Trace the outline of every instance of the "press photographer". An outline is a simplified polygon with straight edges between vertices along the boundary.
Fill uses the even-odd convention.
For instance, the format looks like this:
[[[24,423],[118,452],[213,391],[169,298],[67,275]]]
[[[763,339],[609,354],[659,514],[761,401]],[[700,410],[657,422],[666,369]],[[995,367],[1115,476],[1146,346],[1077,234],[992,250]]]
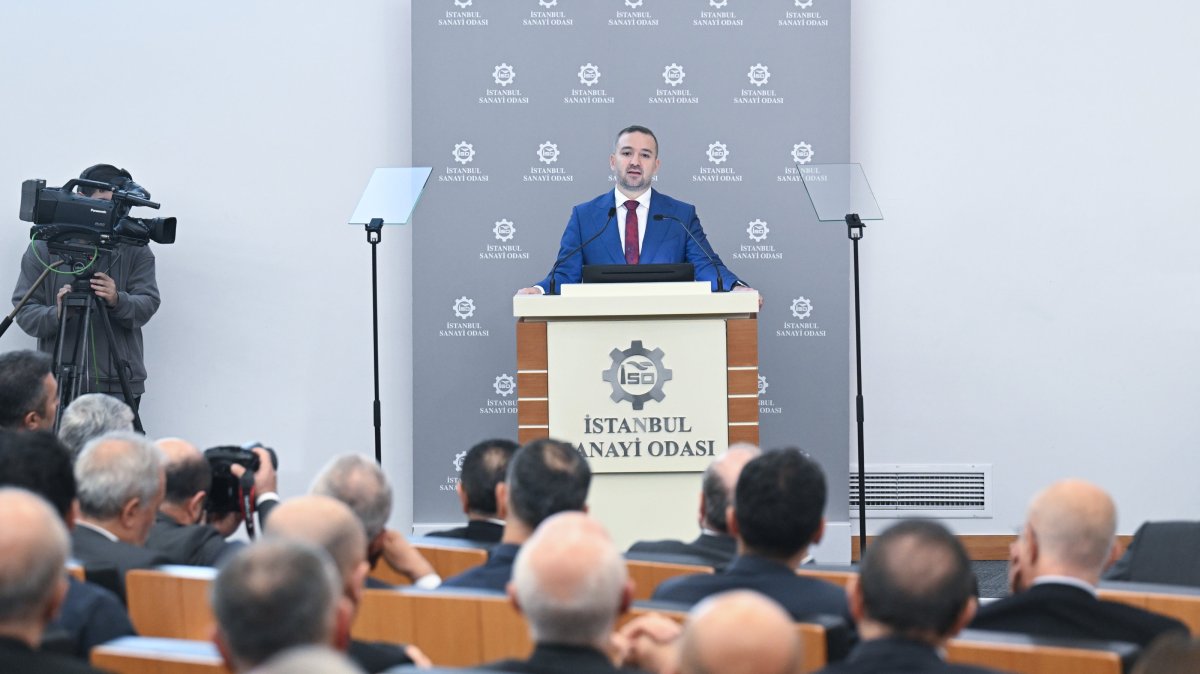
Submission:
[[[175,218],[141,219],[128,215],[133,206],[157,207],[146,190],[135,183],[128,171],[104,163],[84,169],[79,179],[70,181],[61,188],[46,188],[44,180],[27,180],[22,187],[21,219],[32,222],[31,241],[21,261],[21,273],[13,293],[14,307],[29,293],[28,301],[16,311],[15,320],[27,334],[37,338],[39,350],[54,355],[61,409],[81,393],[100,392],[121,396],[136,411],[144,391],[147,375],[144,363],[142,329],[161,304],[155,276],[155,258],[147,242],[169,243],[174,242]]]

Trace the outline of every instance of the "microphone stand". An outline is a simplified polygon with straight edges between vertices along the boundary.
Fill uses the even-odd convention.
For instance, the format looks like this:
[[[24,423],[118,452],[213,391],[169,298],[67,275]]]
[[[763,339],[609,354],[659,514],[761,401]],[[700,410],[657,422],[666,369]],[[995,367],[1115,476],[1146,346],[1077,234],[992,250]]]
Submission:
[[[664,219],[669,219],[679,223],[685,232],[697,246],[705,255],[710,265],[713,268],[717,278],[718,292],[724,292],[723,281],[720,271],[720,266],[716,264],[714,257],[708,251],[691,231],[689,227],[680,219],[676,217],[664,214],[655,214],[652,219],[656,221],[661,221]]]

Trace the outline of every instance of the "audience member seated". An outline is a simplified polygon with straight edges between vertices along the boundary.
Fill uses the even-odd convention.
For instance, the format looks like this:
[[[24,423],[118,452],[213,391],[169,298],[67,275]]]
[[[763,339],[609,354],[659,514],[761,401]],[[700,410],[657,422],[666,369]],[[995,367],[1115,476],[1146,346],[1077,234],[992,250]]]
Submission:
[[[461,464],[460,480],[455,487],[464,512],[468,518],[467,526],[444,531],[432,532],[428,536],[457,538],[486,543],[496,543],[500,541],[505,523],[498,515],[499,508],[496,493],[496,486],[504,481],[508,463],[519,445],[507,439],[491,439],[477,444],[469,449]]]
[[[505,481],[497,486],[497,502],[502,504],[500,512],[505,523],[501,542],[491,549],[487,563],[446,580],[442,587],[477,588],[503,591],[511,577],[513,563],[521,546],[541,523],[550,516],[565,511],[585,511],[591,473],[588,464],[570,444],[551,439],[534,440],[518,449],[510,461]]]
[[[330,497],[311,495],[282,502],[273,512],[267,526],[266,535],[270,538],[281,538],[304,542],[324,549],[332,559],[340,577],[342,593],[351,606],[351,623],[361,600],[365,581],[370,568],[366,559],[367,539],[360,522],[354,513],[344,504]],[[428,660],[416,647],[352,640],[348,648],[348,656],[370,674],[382,671],[393,666],[417,662],[429,665]]]
[[[823,674],[865,674],[887,671],[912,673],[981,674],[994,671],[971,666],[949,664],[942,659],[941,648],[970,622],[976,611],[975,579],[967,553],[956,537],[939,524],[927,521],[906,521],[893,526],[877,537],[866,551],[858,577],[851,580],[847,588],[851,612],[857,623],[861,641],[844,661],[822,669]]]
[[[1036,496],[1030,505],[1021,534],[1010,550],[1010,583],[1013,595],[982,607],[970,628],[1021,633],[1046,637],[1095,639],[1135,643],[1145,647],[1158,636],[1173,631],[1187,631],[1179,621],[1127,605],[1098,599],[1095,589],[1104,568],[1114,559],[1116,508],[1110,496],[1095,485],[1079,480],[1066,480],[1054,484]]]
[[[146,547],[161,552],[175,564],[215,566],[225,557],[241,547],[242,543],[226,541],[226,537],[233,534],[241,520],[235,516],[222,519],[227,531],[204,523],[206,515],[206,499],[212,484],[212,467],[202,452],[189,442],[175,437],[158,440],[155,445],[165,456],[165,496],[146,542]]]
[[[48,431],[14,433],[0,430],[0,486],[22,487],[47,500],[55,509],[69,531],[75,526],[76,486],[70,452]],[[113,592],[91,583],[85,583],[68,574],[68,590],[60,611],[47,627],[47,633],[65,639],[73,655],[86,662],[92,647],[116,638],[136,635],[125,608]]]
[[[0,658],[2,671],[26,674],[65,674],[99,672],[70,656],[37,651],[47,625],[62,603],[68,587],[63,568],[69,552],[69,536],[63,523],[47,502],[32,493],[19,488],[3,487],[0,491]]]
[[[746,463],[761,454],[759,447],[746,443],[740,443],[732,446],[709,465],[704,474],[700,498],[699,521],[701,532],[699,537],[690,542],[674,540],[642,541],[633,544],[627,552],[678,555],[696,558],[698,562],[722,569],[735,557],[737,545],[735,539],[729,534],[726,521],[726,510],[733,496],[739,474]]]
[[[52,430],[58,408],[58,386],[52,371],[52,360],[48,354],[30,350],[19,350],[0,354],[0,428],[12,430]]]
[[[127,570],[170,563],[170,559],[161,553],[144,547],[166,488],[162,454],[148,438],[131,433],[110,433],[90,441],[78,456],[75,467],[80,513],[72,538],[74,556],[88,568],[94,566],[115,567],[118,577],[116,591],[124,597],[124,577]]]
[[[383,471],[374,461],[356,453],[337,456],[323,468],[314,481],[310,493],[333,498],[348,506],[362,524],[367,536],[366,559],[372,569],[381,559],[396,571],[412,580],[415,587],[428,590],[438,587],[442,580],[427,560],[398,532],[385,528],[392,506],[392,489]],[[387,588],[385,583],[368,577],[366,587]]]
[[[681,576],[665,581],[654,592],[653,599],[693,604],[710,595],[734,589],[755,590],[777,601],[797,620],[816,613],[843,617],[850,623],[845,593],[841,588],[826,582],[796,575],[795,569],[806,556],[808,546],[819,541],[823,532],[826,483],[820,466],[799,449],[788,448],[765,452],[745,465],[736,483],[734,503],[727,509],[728,530],[738,541],[738,555],[721,573]]]
[[[1200,586],[1200,566],[1195,561],[1200,558],[1200,521],[1166,521],[1162,522],[1146,522],[1139,528],[1125,553],[1103,576],[1105,580],[1110,580],[1195,586]]]
[[[106,433],[116,431],[132,432],[134,415],[132,409],[121,400],[109,395],[100,393],[91,393],[81,395],[71,402],[63,412],[58,431],[59,439],[76,456],[87,442]]]
[[[795,625],[789,614],[775,602],[755,591],[735,590],[711,596],[699,603],[690,611],[684,626],[655,613],[640,616],[626,624],[615,638],[620,662],[659,674],[705,674],[715,672],[726,674],[793,674],[800,671],[803,652]]]
[[[291,648],[302,646],[330,646],[343,652],[348,644],[352,608],[340,590],[341,583],[333,563],[323,550],[295,540],[275,539],[260,541],[235,553],[220,570],[211,588],[211,602],[217,625],[214,641],[227,666],[237,674],[246,672]]]
[[[565,512],[546,519],[526,542],[517,556],[507,590],[511,601],[526,619],[535,648],[528,660],[506,660],[483,665],[482,669],[533,674],[549,672],[584,672],[590,674],[625,671],[613,665],[608,654],[611,635],[617,619],[630,605],[633,587],[628,579],[625,563],[603,526],[580,512]]]

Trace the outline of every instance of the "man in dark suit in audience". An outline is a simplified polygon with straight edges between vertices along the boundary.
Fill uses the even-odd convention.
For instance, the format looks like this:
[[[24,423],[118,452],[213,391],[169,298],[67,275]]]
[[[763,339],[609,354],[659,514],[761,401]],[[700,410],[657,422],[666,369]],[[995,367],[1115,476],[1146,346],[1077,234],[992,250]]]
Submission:
[[[365,556],[366,536],[357,517],[345,504],[326,496],[311,495],[291,499],[280,504],[273,512],[266,528],[266,536],[304,542],[322,548],[330,555],[339,574],[342,593],[351,606],[350,618],[352,622],[361,599],[369,566]],[[369,674],[380,672],[393,666],[417,662],[428,665],[429,661],[416,647],[351,640],[346,653]]]
[[[164,496],[165,476],[162,453],[144,436],[128,433],[110,433],[89,442],[78,456],[75,467],[80,513],[72,538],[74,556],[88,569],[103,567],[114,568],[118,574],[116,592],[124,597],[124,576],[128,570],[170,563],[170,558],[144,546]]]
[[[479,443],[469,449],[461,464],[460,480],[455,487],[464,512],[468,518],[467,526],[448,530],[428,533],[434,537],[458,538],[483,543],[496,543],[500,541],[505,521],[498,516],[497,486],[504,481],[508,463],[519,445],[507,439],[491,439]]]
[[[76,503],[76,485],[70,452],[48,431],[14,433],[0,430],[0,486],[11,486],[26,489],[47,500],[55,509],[68,531],[74,528]],[[72,655],[86,662],[93,647],[119,637],[136,635],[125,608],[114,593],[97,585],[80,581],[69,575],[67,594],[60,611],[47,628],[46,637],[61,641]]]
[[[410,544],[400,532],[385,527],[392,510],[392,489],[383,471],[375,461],[358,454],[343,454],[332,459],[318,474],[310,490],[312,494],[333,498],[349,507],[361,523],[367,536],[366,557],[371,569],[381,560],[397,572],[409,578],[415,587],[422,589],[438,588],[442,580],[424,556]],[[368,577],[367,588],[388,588],[387,584]]]
[[[222,567],[211,587],[210,600],[217,625],[214,641],[228,667],[237,674],[247,672],[288,649],[310,645],[326,645],[343,652],[349,641],[352,607],[341,591],[341,583],[332,560],[324,550],[296,540],[276,538],[257,542],[235,553]]]
[[[1022,532],[1010,551],[1010,582],[1014,595],[982,607],[970,628],[1022,633],[1040,636],[1124,641],[1146,646],[1161,634],[1187,630],[1179,621],[1127,605],[1098,599],[1095,589],[1104,568],[1114,560],[1116,509],[1111,497],[1097,486],[1081,480],[1070,479],[1056,483],[1037,495],[1030,505]]]
[[[867,674],[886,671],[901,671],[913,674],[983,674],[994,671],[970,666],[949,664],[943,660],[940,649],[970,621],[976,610],[975,579],[966,551],[954,535],[938,523],[912,520],[896,524],[877,537],[867,550],[858,574],[847,587],[851,611],[856,620],[861,641],[843,662],[821,669],[822,674]]]
[[[208,566],[216,566],[222,559],[242,546],[241,542],[227,542],[226,536],[231,535],[240,523],[236,516],[222,520],[230,530],[225,531],[204,523],[206,499],[211,488],[213,472],[210,463],[199,449],[187,441],[177,438],[165,438],[154,443],[166,458],[165,476],[166,480],[165,496],[147,540],[146,547],[161,552],[177,564]]]
[[[1200,586],[1200,564],[1195,563],[1200,557],[1200,521],[1164,521],[1160,522],[1146,522],[1140,526],[1124,555],[1104,574],[1104,580],[1111,580],[1193,586]]]
[[[528,660],[506,660],[484,665],[482,669],[531,674],[566,672],[582,674],[608,674],[625,671],[614,666],[608,656],[610,638],[617,619],[630,605],[633,588],[628,578],[625,563],[603,526],[580,512],[566,512],[547,518],[526,542],[517,556],[507,591],[511,601],[526,619],[535,648]]]
[[[450,587],[504,590],[511,576],[513,563],[520,548],[542,521],[559,512],[576,510],[585,511],[591,473],[588,464],[570,444],[548,438],[533,441],[518,449],[510,461],[505,481],[497,487],[498,502],[504,504],[501,511],[506,523],[501,542],[491,549],[487,563],[446,580],[441,586]]]
[[[70,548],[66,528],[49,504],[35,494],[19,488],[0,487],[0,599],[0,667],[4,671],[25,674],[66,674],[99,672],[70,656],[38,651],[46,627],[63,601],[67,588],[64,567]]]
[[[647,556],[662,554],[674,557],[693,558],[699,563],[722,569],[735,557],[737,550],[736,540],[728,533],[726,511],[733,496],[738,476],[746,463],[762,453],[757,446],[747,443],[740,443],[732,446],[709,465],[704,474],[700,499],[699,522],[702,534],[692,542],[674,540],[642,541],[634,543],[629,549],[628,553],[642,553]]]
[[[48,430],[53,427],[59,403],[57,383],[52,371],[52,361],[50,355],[32,350],[18,350],[0,354],[0,428],[12,430]]]
[[[768,451],[747,463],[737,481],[734,503],[727,511],[729,532],[738,540],[738,555],[722,573],[681,576],[665,581],[654,592],[653,599],[693,604],[710,595],[733,589],[755,590],[776,600],[796,619],[813,614],[827,614],[849,618],[845,594],[841,588],[819,580],[798,576],[794,571],[807,554],[808,546],[819,541],[823,532],[826,482],[820,466],[799,449],[790,448]]]

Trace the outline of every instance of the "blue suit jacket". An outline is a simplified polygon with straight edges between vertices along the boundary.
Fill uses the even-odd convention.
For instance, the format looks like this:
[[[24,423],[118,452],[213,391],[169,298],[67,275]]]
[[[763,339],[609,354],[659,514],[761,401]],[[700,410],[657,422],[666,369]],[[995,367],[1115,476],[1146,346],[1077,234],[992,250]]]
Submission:
[[[694,265],[696,281],[710,281],[715,292],[717,273],[700,246],[709,253],[719,267],[725,291],[730,289],[740,279],[725,267],[707,240],[693,206],[653,190],[639,260],[639,264],[653,264],[689,262]],[[583,264],[625,264],[622,240],[623,224],[608,216],[616,201],[611,190],[590,201],[575,206],[561,240],[554,277],[556,292],[562,283],[580,283]],[[603,227],[608,229],[580,251],[571,253],[582,243],[598,233]],[[551,278],[548,274],[538,285],[548,293]],[[672,217],[684,222],[695,237],[696,242],[683,231],[683,226]],[[666,215],[662,221],[654,221],[654,215]]]

